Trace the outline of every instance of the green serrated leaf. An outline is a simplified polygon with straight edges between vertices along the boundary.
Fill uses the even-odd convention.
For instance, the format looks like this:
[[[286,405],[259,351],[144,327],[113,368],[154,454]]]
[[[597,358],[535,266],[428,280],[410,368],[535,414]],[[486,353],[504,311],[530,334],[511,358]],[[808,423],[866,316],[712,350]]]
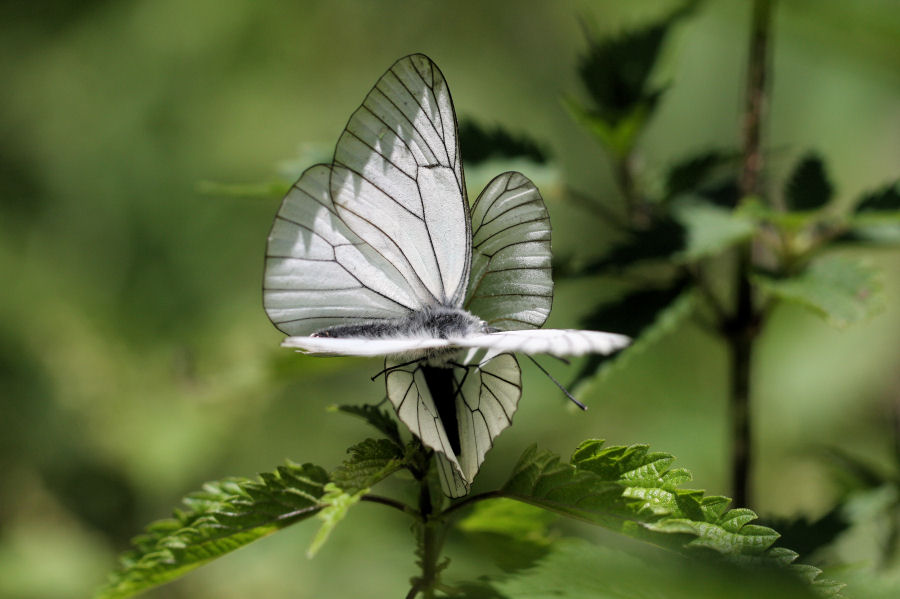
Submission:
[[[841,241],[858,241],[866,243],[887,244],[891,245],[900,244],[900,182],[895,182],[877,190],[865,194],[857,204],[850,222],[850,229]]]
[[[685,4],[654,23],[642,28],[625,31],[615,37],[600,39],[595,35],[588,33],[588,47],[586,52],[579,57],[578,70],[581,80],[594,104],[594,111],[607,122],[615,124],[638,106],[651,111],[661,92],[650,88],[649,77],[656,63],[663,42],[672,25],[691,10],[691,5]]]
[[[711,551],[722,559],[747,564],[782,567],[797,557],[772,546],[780,535],[770,528],[753,524],[757,514],[748,509],[727,509],[728,499],[716,496],[706,498],[701,491],[680,489],[677,485],[690,480],[690,473],[683,469],[670,467],[674,456],[649,450],[646,445],[604,447],[603,440],[585,441],[577,448],[568,464],[551,453],[531,447],[524,453],[501,491],[502,495],[571,517],[577,518],[687,554]],[[809,572],[804,568],[800,573],[805,575]]]
[[[835,326],[842,327],[862,320],[872,315],[882,308],[881,285],[876,271],[854,260],[838,256],[829,256],[813,263],[800,274],[789,278],[777,279],[761,275],[754,276],[755,283],[778,298],[796,303],[814,311]]]
[[[900,181],[886,185],[882,188],[864,194],[857,203],[855,209],[855,213],[864,213],[895,212],[900,213]]]
[[[828,178],[823,160],[815,154],[809,154],[800,161],[786,183],[784,193],[786,206],[789,210],[798,211],[814,210],[823,207],[831,200],[833,193],[833,187]]]
[[[390,411],[378,407],[378,405],[366,404],[360,405],[346,405],[334,406],[330,409],[340,412],[360,417],[377,430],[383,434],[389,439],[395,442],[398,446],[402,446],[402,442],[398,426]]]
[[[572,276],[584,276],[614,272],[618,272],[642,262],[656,260],[667,260],[685,249],[686,233],[683,225],[671,218],[661,218],[656,220],[647,228],[630,231],[627,238],[613,246],[601,257],[576,270]]]
[[[350,508],[358,503],[368,490],[367,488],[361,489],[353,494],[345,491],[333,483],[327,483],[325,487],[325,492],[319,501],[326,506],[315,515],[322,523],[314,537],[306,553],[308,558],[314,557],[325,543],[333,530],[346,516]]]
[[[331,473],[331,481],[344,491],[354,493],[359,490],[371,487],[395,472],[405,467],[406,463],[404,452],[402,448],[389,439],[367,439],[347,449],[350,456],[341,466]]]
[[[674,216],[686,230],[687,244],[680,256],[683,261],[693,262],[708,256],[718,255],[729,248],[751,237],[756,229],[756,222],[744,213],[696,201],[681,202],[673,208]]]
[[[493,159],[525,158],[539,164],[547,163],[547,153],[536,141],[521,133],[511,133],[499,125],[488,127],[483,126],[471,119],[464,119],[460,122],[458,137],[463,160],[466,166],[478,164]]]
[[[733,151],[711,150],[690,157],[675,164],[667,171],[665,185],[665,199],[670,200],[685,194],[694,194],[717,205],[725,207],[733,207],[738,196],[730,188],[734,187],[735,171],[739,155]],[[722,193],[725,187],[729,187],[729,194]]]
[[[245,479],[230,479],[205,484],[201,491],[187,496],[184,501],[185,509],[176,510],[173,518],[153,523],[148,526],[145,533],[133,540],[134,549],[121,557],[121,569],[110,576],[109,582],[94,596],[98,599],[115,599],[127,597],[170,581],[195,568],[289,525],[312,516],[324,506],[320,503],[328,477],[322,468],[310,464],[300,465],[289,463],[273,473],[263,473],[257,481]]]
[[[688,288],[685,281],[679,281],[670,288],[661,290],[647,290],[631,294],[612,304],[605,305],[584,319],[583,323],[586,329],[607,330],[617,330],[632,337],[634,341],[630,346],[611,356],[589,356],[571,383],[572,388],[597,374],[601,379],[617,369],[624,367],[633,356],[639,355],[675,329],[694,310],[695,300],[695,293],[692,288]]]

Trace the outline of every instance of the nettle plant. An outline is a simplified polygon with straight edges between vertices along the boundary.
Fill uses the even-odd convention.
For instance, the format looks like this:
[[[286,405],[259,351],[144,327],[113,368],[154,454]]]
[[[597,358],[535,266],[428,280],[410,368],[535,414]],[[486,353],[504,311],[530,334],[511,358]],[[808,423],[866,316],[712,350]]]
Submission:
[[[353,506],[366,501],[405,513],[412,521],[420,574],[412,579],[408,597],[591,596],[625,586],[640,596],[696,596],[702,576],[685,586],[684,572],[728,572],[753,590],[760,580],[778,580],[785,597],[838,596],[841,585],[821,578],[816,568],[795,564],[796,552],[775,545],[779,534],[755,523],[756,513],[743,507],[729,509],[730,499],[684,488],[691,473],[672,466],[675,457],[640,446],[606,446],[599,439],[581,442],[568,460],[533,446],[526,449],[500,488],[472,495],[469,488],[495,437],[510,424],[523,389],[516,354],[591,355],[576,376],[576,383],[625,358],[691,314],[704,318],[733,348],[736,504],[747,505],[749,364],[754,340],[775,300],[798,302],[843,325],[871,313],[878,296],[873,273],[853,261],[823,253],[830,244],[896,236],[900,213],[896,185],[868,195],[849,214],[827,209],[832,194],[822,161],[812,156],[799,163],[778,206],[759,191],[759,120],[763,100],[769,3],[757,2],[750,65],[748,117],[743,151],[716,151],[688,159],[670,170],[660,194],[646,193],[633,161],[640,133],[663,94],[648,81],[665,33],[684,12],[611,40],[590,39],[578,68],[593,105],[569,101],[569,107],[610,152],[625,201],[620,210],[586,198],[594,213],[619,228],[622,240],[603,256],[581,264],[558,263],[565,277],[627,271],[653,260],[667,265],[652,284],[629,293],[618,303],[600,306],[585,321],[586,327],[623,332],[635,340],[614,333],[540,329],[549,312],[552,294],[549,218],[537,188],[522,174],[509,172],[496,177],[470,207],[467,200],[455,116],[443,75],[427,57],[417,54],[399,60],[378,82],[341,135],[332,164],[311,167],[288,192],[269,237],[264,297],[267,314],[288,337],[283,345],[311,354],[383,356],[386,395],[394,411],[381,406],[382,391],[373,389],[373,404],[339,406],[338,412],[361,418],[379,434],[351,446],[343,464],[331,472],[317,465],[288,463],[254,480],[238,478],[209,483],[187,497],[172,518],[150,524],[97,597],[127,597],[172,580],[194,568],[297,522],[315,518],[321,523],[306,553],[314,555]],[[652,558],[642,570],[634,556],[561,534],[552,524],[558,515],[589,523],[688,558],[673,567]],[[491,544],[505,573],[472,581],[453,580],[441,548],[454,528]],[[535,144],[469,125],[465,135],[501,152],[542,157]],[[708,270],[717,261],[731,261],[734,284],[717,289]],[[393,476],[412,490],[398,497],[373,492],[376,485]]]

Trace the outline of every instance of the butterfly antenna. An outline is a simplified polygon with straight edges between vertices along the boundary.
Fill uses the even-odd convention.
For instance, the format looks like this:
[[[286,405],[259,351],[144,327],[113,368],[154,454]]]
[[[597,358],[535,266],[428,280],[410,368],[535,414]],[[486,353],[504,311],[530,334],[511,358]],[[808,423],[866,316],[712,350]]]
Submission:
[[[405,367],[420,361],[421,360],[416,359],[404,363],[398,364],[385,368],[381,370],[373,376],[372,376],[370,380],[375,381],[379,376],[387,374],[397,369]]]
[[[578,400],[555,378],[531,356],[526,354],[526,357],[534,363],[568,398],[570,400],[582,410],[587,410],[587,406]]]

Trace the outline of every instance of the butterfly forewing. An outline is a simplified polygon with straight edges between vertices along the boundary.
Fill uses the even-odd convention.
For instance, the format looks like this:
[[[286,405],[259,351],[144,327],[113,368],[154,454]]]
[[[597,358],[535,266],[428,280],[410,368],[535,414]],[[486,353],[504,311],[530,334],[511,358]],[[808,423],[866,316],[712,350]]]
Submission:
[[[269,317],[278,328],[289,335],[307,335],[326,327],[358,320],[379,321],[399,318],[419,305],[415,291],[397,268],[350,230],[336,213],[329,191],[331,167],[319,164],[307,170],[283,200],[268,239],[263,291],[264,306]]]
[[[472,207],[473,244],[471,274],[465,305],[466,309],[484,319],[490,326],[502,330],[537,328],[543,325],[549,313],[553,296],[550,241],[551,235],[549,216],[541,196],[532,182],[519,173],[507,172],[496,177],[490,182]]]
[[[447,339],[451,346],[484,350],[486,358],[507,352],[530,354],[548,354],[560,357],[571,357],[594,353],[606,355],[625,347],[631,342],[630,338],[623,335],[596,331],[557,329],[540,329],[536,330],[519,330],[470,335],[465,337]]]
[[[446,82],[437,67],[424,55],[412,55],[399,60],[379,80],[350,120],[336,146],[331,188],[338,214],[353,231],[396,266],[416,292],[421,304],[461,305],[467,284],[471,249],[470,223],[457,141],[456,119]]]

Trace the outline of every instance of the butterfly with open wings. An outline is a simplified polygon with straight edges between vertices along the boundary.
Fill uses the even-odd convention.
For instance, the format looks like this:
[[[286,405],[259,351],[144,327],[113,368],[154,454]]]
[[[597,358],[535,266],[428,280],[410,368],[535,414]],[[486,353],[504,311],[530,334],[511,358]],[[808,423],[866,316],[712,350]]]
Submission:
[[[540,329],[549,314],[553,296],[549,216],[536,186],[519,172],[506,172],[493,179],[470,208],[467,198],[454,109],[446,81],[435,63],[420,53],[399,59],[378,81],[351,118],[337,142],[332,164],[314,166],[305,171],[283,200],[268,239],[264,283],[264,307],[274,325],[289,336],[282,345],[310,354],[384,357],[387,395],[399,418],[437,457],[442,489],[451,498],[465,495],[495,437],[510,424],[522,391],[520,370],[514,353],[549,354],[560,357],[613,352],[628,344],[629,338],[606,332]]]

